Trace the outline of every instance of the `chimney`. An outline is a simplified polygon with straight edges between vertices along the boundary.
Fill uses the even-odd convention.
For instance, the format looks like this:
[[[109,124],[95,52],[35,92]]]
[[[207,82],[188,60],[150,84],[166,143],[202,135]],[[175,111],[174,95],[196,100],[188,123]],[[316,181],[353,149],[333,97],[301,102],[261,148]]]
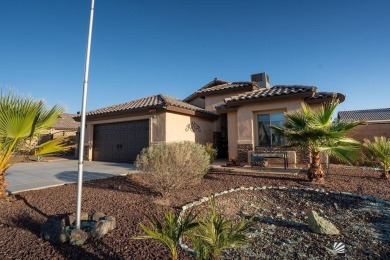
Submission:
[[[269,82],[269,76],[264,72],[262,73],[260,73],[251,75],[251,81],[256,83],[259,88],[270,88],[271,86]]]

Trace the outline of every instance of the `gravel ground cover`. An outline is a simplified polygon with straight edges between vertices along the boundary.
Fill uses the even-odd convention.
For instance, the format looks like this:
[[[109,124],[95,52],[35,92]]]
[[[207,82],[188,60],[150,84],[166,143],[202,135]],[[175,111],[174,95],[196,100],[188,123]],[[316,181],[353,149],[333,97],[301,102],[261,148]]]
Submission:
[[[162,198],[135,176],[129,177],[124,176],[86,182],[83,191],[83,211],[91,212],[100,211],[117,218],[117,228],[108,234],[101,240],[88,242],[82,246],[52,245],[39,238],[40,226],[47,218],[74,212],[76,199],[76,185],[72,184],[48,189],[25,192],[12,196],[10,202],[2,202],[0,206],[0,259],[169,259],[169,252],[162,246],[150,240],[131,240],[130,238],[141,233],[139,223],[148,223],[144,214],[157,212],[162,209],[180,210],[182,205],[213,193],[241,186],[287,186],[321,188],[375,196],[390,200],[390,183],[381,180],[378,172],[368,169],[332,165],[325,183],[321,185],[312,184],[306,181],[306,175],[273,174],[230,171],[224,168],[211,170],[200,184],[180,190],[167,198]],[[328,216],[343,233],[339,241],[347,243],[347,253],[356,259],[379,258],[390,258],[390,243],[376,238],[367,241],[367,237],[376,235],[381,229],[374,224],[386,224],[383,213],[376,208],[368,209],[371,205],[358,201],[351,201],[342,196],[329,196],[325,198],[310,192],[287,192],[267,190],[255,193],[242,192],[219,197],[217,203],[226,205],[226,213],[236,218],[239,211],[249,214],[261,214],[263,221],[259,221],[258,230],[254,232],[254,247],[240,250],[230,251],[224,256],[228,259],[257,259],[262,258],[277,259],[305,259],[305,256],[324,260],[324,247],[331,247],[334,238],[329,239],[307,232],[304,227],[298,228],[282,225],[284,221],[304,222],[304,215],[300,212],[310,209],[322,210],[324,215]],[[180,251],[179,259],[192,259],[187,253]],[[340,215],[333,204],[336,203],[341,213]],[[255,205],[260,210],[252,209],[251,204]],[[262,236],[255,233],[266,234]]]

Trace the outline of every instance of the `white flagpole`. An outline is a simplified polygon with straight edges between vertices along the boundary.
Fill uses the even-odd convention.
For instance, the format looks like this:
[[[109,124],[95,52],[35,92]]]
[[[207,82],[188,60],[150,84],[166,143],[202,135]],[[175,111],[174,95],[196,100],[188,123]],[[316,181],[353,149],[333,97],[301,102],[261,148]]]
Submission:
[[[82,107],[81,114],[81,123],[79,145],[79,151],[78,174],[77,189],[76,224],[76,229],[80,229],[81,215],[81,202],[82,192],[83,170],[84,148],[86,113],[87,92],[88,84],[89,69],[90,51],[91,46],[92,30],[94,10],[94,0],[92,0],[91,4],[89,26],[87,43],[86,56],[83,89]]]

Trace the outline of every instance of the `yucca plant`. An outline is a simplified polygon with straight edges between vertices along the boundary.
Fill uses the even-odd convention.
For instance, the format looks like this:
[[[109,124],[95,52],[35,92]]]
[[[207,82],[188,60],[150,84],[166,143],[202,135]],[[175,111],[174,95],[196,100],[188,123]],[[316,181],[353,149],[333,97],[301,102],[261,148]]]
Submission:
[[[0,198],[5,198],[6,194],[5,171],[11,167],[10,161],[15,152],[28,140],[37,136],[45,131],[56,123],[60,114],[64,111],[62,107],[56,105],[49,109],[42,100],[36,100],[15,95],[14,93],[10,92],[7,94],[0,93]],[[56,139],[35,147],[31,153],[37,156],[59,152],[67,149],[64,143],[64,139]]]
[[[142,230],[145,232],[145,235],[137,236],[131,239],[152,239],[164,244],[169,248],[173,260],[178,260],[177,246],[179,242],[180,237],[198,225],[196,220],[196,215],[191,212],[184,216],[179,216],[181,214],[169,211],[163,213],[163,221],[160,220],[157,215],[146,216],[149,220],[151,227],[148,227],[142,224],[141,225]]]
[[[368,159],[380,165],[382,172],[381,178],[386,180],[389,179],[388,173],[390,170],[390,138],[386,140],[386,137],[383,136],[379,137],[374,137],[374,143],[367,139],[364,139],[364,141],[363,146],[366,148],[367,154]]]
[[[320,152],[326,152],[328,155],[333,156],[342,161],[351,164],[355,161],[359,154],[359,142],[353,139],[347,137],[347,133],[357,126],[361,122],[346,122],[336,121],[332,122],[332,117],[339,102],[332,102],[323,105],[316,109],[312,109],[306,104],[302,104],[301,110],[285,113],[285,120],[282,127],[272,126],[271,127],[277,135],[284,137],[287,142],[286,146],[293,147],[298,147],[309,152],[311,156],[311,162],[307,173],[309,181],[322,182],[326,173],[321,165]]]
[[[255,223],[251,220],[241,220],[236,223],[226,218],[221,214],[217,212],[215,205],[215,199],[213,196],[210,201],[210,215],[205,217],[199,222],[199,226],[189,235],[196,252],[197,259],[219,259],[222,252],[227,249],[244,245],[250,242],[250,240],[246,235],[249,230]]]

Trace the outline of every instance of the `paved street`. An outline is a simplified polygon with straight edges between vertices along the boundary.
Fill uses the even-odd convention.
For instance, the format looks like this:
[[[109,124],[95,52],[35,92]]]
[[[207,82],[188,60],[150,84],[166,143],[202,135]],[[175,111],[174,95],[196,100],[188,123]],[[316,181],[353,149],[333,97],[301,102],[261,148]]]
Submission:
[[[46,162],[20,163],[13,166],[6,172],[6,181],[8,182],[7,191],[13,193],[28,190],[60,185],[67,183],[72,183],[77,182],[78,166],[78,160],[60,160],[62,161]],[[129,163],[122,163],[102,162],[92,161],[94,162],[84,161],[84,172],[83,179],[84,181],[115,176],[119,175],[123,175],[135,170],[134,165]]]

